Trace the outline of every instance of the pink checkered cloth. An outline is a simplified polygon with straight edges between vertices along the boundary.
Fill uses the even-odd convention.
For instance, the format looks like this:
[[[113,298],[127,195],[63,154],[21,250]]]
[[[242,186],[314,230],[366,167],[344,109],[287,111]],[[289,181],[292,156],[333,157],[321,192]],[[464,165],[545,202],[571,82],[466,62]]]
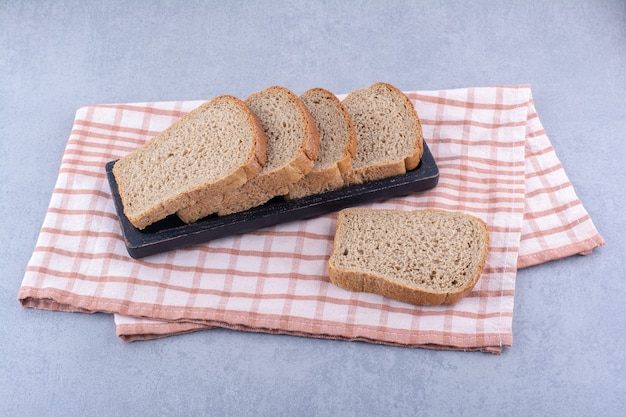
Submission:
[[[216,327],[427,348],[477,350],[498,353],[512,344],[512,324],[516,269],[576,254],[587,254],[604,243],[576,194],[537,116],[529,85],[406,92],[420,116],[425,137],[441,172],[438,186],[428,191],[368,205],[372,207],[405,210],[433,208],[468,212],[487,221],[492,244],[484,271],[472,293],[452,306],[417,307],[372,294],[348,292],[329,283],[326,262],[332,250],[336,213],[304,221],[296,221],[136,260],[127,255],[104,168],[107,162],[124,156],[202,102],[190,101],[88,106],[78,110],[49,207],[33,255],[28,264],[18,296],[22,306],[53,310],[114,313],[118,336],[127,341],[150,339]]]

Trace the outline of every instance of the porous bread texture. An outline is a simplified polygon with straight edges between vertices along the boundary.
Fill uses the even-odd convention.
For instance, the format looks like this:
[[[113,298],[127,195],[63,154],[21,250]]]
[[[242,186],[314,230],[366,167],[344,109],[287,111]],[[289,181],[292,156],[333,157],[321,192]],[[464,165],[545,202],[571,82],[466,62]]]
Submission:
[[[333,250],[328,263],[330,278],[333,283],[347,290],[374,293],[415,305],[429,305],[452,304],[469,294],[475,285],[485,264],[489,248],[489,235],[485,221],[466,213],[437,210],[421,210],[409,211],[360,208],[349,208],[341,211],[338,216]]]
[[[318,130],[320,139],[320,150],[312,170],[303,178],[290,186],[285,198],[290,199],[298,198],[339,188],[344,185],[342,174],[350,169],[356,150],[356,137],[350,117],[340,100],[331,92],[322,88],[313,88],[303,93],[300,97],[312,116]]]
[[[135,228],[141,229],[200,200],[205,196],[226,191],[240,186],[261,171],[266,159],[266,137],[259,121],[241,99],[224,94],[206,102],[187,114],[139,148],[118,160],[113,167],[113,171],[126,215]]]
[[[177,212],[178,216],[188,224],[213,213],[222,216],[246,210],[264,203],[274,197],[287,194],[289,185],[299,180],[312,169],[320,147],[319,133],[309,112],[298,96],[288,89],[280,86],[273,86],[252,94],[245,99],[245,103],[258,117],[263,127],[267,141],[267,161],[260,173],[240,187],[213,196]]]
[[[402,174],[417,167],[423,153],[423,142],[421,124],[416,111],[409,99],[398,88],[386,83],[377,83],[351,93],[342,101],[351,118],[356,133],[357,143],[356,155],[352,163],[352,168],[342,176],[346,185],[356,184]]]

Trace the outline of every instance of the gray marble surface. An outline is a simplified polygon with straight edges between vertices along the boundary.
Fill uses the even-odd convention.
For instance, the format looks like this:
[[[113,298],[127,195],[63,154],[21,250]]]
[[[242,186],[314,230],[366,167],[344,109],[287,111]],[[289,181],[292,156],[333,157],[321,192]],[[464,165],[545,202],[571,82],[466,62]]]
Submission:
[[[307,1],[70,1],[0,1],[0,237],[0,416],[283,416],[315,415],[498,416],[618,416],[626,411],[626,273],[624,155],[626,151],[626,6],[624,1]],[[20,307],[16,294],[43,220],[76,109],[87,104],[210,98],[225,92],[241,96],[276,83],[300,92],[319,85],[341,94],[377,81],[387,81],[405,90],[530,83],[541,120],[578,194],[608,244],[587,257],[574,257],[518,271],[514,321],[514,345],[499,356],[477,353],[444,352],[221,330],[128,344],[116,339],[112,316],[45,312]]]

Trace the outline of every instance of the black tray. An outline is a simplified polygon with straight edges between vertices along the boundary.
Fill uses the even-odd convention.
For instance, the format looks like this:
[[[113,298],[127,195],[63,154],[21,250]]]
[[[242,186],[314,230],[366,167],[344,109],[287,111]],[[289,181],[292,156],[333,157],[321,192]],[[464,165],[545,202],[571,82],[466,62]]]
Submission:
[[[192,245],[227,236],[244,233],[265,227],[296,220],[305,219],[340,210],[344,208],[427,190],[436,186],[439,178],[439,171],[430,150],[424,141],[424,153],[417,168],[405,174],[292,200],[286,200],[281,197],[277,197],[260,206],[242,212],[220,217],[216,215],[210,215],[191,224],[185,224],[176,215],[172,215],[141,230],[135,228],[124,214],[123,208],[116,181],[112,171],[115,161],[111,161],[106,164],[106,171],[119,219],[123,236],[129,255],[134,258],[138,258]]]

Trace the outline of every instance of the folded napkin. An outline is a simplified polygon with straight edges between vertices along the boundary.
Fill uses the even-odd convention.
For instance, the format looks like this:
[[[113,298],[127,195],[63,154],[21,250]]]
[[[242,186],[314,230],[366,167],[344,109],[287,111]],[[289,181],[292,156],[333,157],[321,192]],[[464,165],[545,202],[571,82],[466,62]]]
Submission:
[[[572,187],[537,116],[529,86],[506,86],[406,92],[421,118],[425,138],[441,171],[438,186],[428,191],[367,205],[371,207],[407,210],[434,208],[467,212],[487,221],[492,243],[484,271],[471,294],[452,306],[417,307],[372,294],[348,292],[329,283],[326,262],[332,250],[336,213],[284,224],[136,260],[127,255],[105,173],[104,164],[128,153],[199,105],[201,101],[167,102],[89,106],[78,109],[47,214],[17,297],[23,306],[62,311],[114,313],[118,336],[127,341],[143,340],[216,327],[407,346],[497,352],[512,344],[512,324],[516,269],[576,254],[587,254],[604,243]]]

